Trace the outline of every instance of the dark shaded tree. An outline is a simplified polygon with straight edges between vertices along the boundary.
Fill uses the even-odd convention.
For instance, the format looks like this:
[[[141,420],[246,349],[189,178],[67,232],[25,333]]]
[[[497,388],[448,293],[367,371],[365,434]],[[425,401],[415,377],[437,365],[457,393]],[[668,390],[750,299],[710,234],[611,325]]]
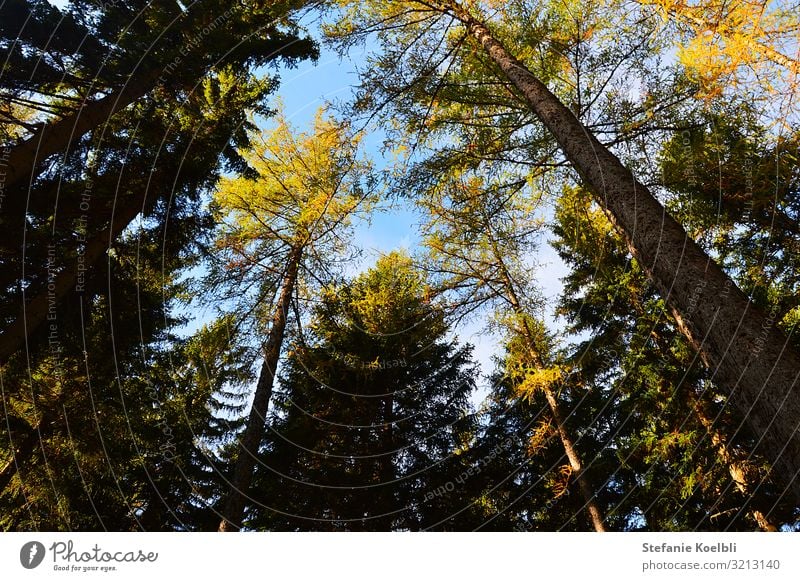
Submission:
[[[297,338],[283,375],[277,408],[256,475],[256,496],[245,521],[250,528],[277,530],[420,530],[445,519],[462,500],[452,498],[444,505],[432,493],[438,487],[453,486],[452,478],[457,475],[458,455],[466,447],[474,419],[469,413],[468,398],[475,386],[475,372],[468,347],[460,347],[448,337],[442,311],[426,297],[426,284],[407,257],[394,253],[380,259],[375,267],[352,281],[326,289],[306,337]]]

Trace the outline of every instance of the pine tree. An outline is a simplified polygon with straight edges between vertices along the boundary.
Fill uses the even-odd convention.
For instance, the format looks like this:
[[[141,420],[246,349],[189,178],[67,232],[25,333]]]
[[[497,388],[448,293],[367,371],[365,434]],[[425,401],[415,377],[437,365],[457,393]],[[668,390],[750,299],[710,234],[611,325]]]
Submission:
[[[207,75],[230,66],[235,70],[245,70],[268,64],[281,56],[289,60],[310,56],[314,51],[310,41],[297,38],[291,22],[285,31],[287,13],[303,3],[249,2],[236,7],[213,0],[195,2],[186,7],[171,1],[111,3],[99,4],[78,0],[70,4],[65,18],[47,2],[16,0],[6,7],[1,48],[6,55],[5,64],[22,66],[21,71],[30,70],[31,59],[38,65],[41,59],[30,55],[40,53],[46,65],[33,67],[34,75],[26,77],[15,73],[10,74],[7,98],[31,92],[55,97],[54,116],[34,127],[31,135],[20,143],[10,145],[4,157],[7,188],[22,182],[34,183],[47,159],[56,154],[66,158],[70,148],[88,132],[103,127],[113,115],[159,89],[170,98],[179,100],[195,91]]]
[[[41,329],[50,304],[76,300],[74,289],[94,277],[105,251],[138,216],[150,220],[169,211],[176,215],[196,202],[214,183],[223,169],[246,171],[246,164],[236,150],[248,146],[247,129],[253,127],[247,113],[270,114],[263,101],[276,87],[275,78],[253,76],[251,67],[293,61],[316,54],[310,42],[298,42],[291,21],[281,22],[289,6],[253,6],[237,8],[217,21],[195,3],[185,14],[176,3],[158,3],[140,11],[129,3],[104,3],[101,10],[92,10],[79,3],[62,25],[71,27],[65,46],[54,43],[51,56],[39,19],[57,19],[48,3],[45,8],[33,10],[31,19],[6,21],[2,46],[12,61],[38,51],[77,77],[96,78],[96,85],[80,88],[70,84],[50,86],[52,79],[33,76],[20,88],[8,87],[9,93],[43,90],[54,103],[64,95],[81,97],[59,118],[44,118],[25,141],[5,144],[3,156],[3,202],[0,212],[3,234],[0,238],[0,259],[4,294],[3,331],[0,337],[0,364],[17,354]],[[170,66],[169,81],[153,87],[129,78],[143,51],[157,61],[147,76]],[[90,36],[83,47],[92,54],[60,59],[58,51],[67,51],[76,41],[74,27]],[[119,99],[118,91],[144,91],[128,103]],[[107,42],[108,58],[101,58],[93,52],[99,42]],[[245,24],[259,30],[241,43]],[[117,112],[95,110],[103,103]],[[204,58],[192,58],[194,51],[204,52]],[[111,93],[92,99],[94,91]]]
[[[196,440],[214,436],[214,421],[208,409],[213,393],[227,385],[234,389],[249,377],[238,367],[242,349],[226,342],[225,324],[214,325],[186,342],[168,331],[186,321],[175,315],[176,299],[187,289],[176,280],[187,264],[180,256],[165,262],[157,230],[122,237],[114,246],[114,256],[109,258],[110,289],[94,292],[94,302],[83,310],[82,326],[61,328],[45,352],[39,354],[29,376],[23,362],[15,362],[3,368],[4,413],[12,429],[3,428],[3,442],[14,446],[3,450],[0,501],[3,507],[3,528],[14,530],[153,530],[194,528],[190,508],[193,486],[204,485],[199,475],[211,468]],[[175,221],[175,235],[182,230],[181,223]],[[186,233],[197,234],[192,227]]]
[[[177,431],[182,418],[177,402],[193,387],[171,376],[170,357],[184,358],[184,344],[170,332],[187,321],[174,313],[187,288],[179,280],[196,264],[213,224],[201,205],[224,169],[245,171],[246,165],[236,149],[248,146],[249,114],[270,114],[263,101],[277,87],[273,79],[256,78],[248,68],[220,64],[187,90],[164,88],[142,96],[76,141],[58,163],[44,165],[30,187],[4,190],[0,251],[4,327],[0,345],[4,404],[11,428],[3,427],[0,481],[9,516],[3,524],[9,528],[78,529],[191,528],[177,507],[192,497],[174,485],[181,470],[197,470],[198,453],[191,436],[213,420],[204,415],[205,397],[198,390],[194,414],[182,428],[178,463],[165,462],[162,427]],[[159,490],[169,497],[171,508],[157,507]],[[114,18],[133,17],[119,5]],[[112,29],[108,14],[92,13]],[[164,405],[154,413],[154,396]],[[240,66],[252,61],[242,52]],[[299,56],[310,47],[297,45]],[[121,60],[137,52],[121,52]],[[265,55],[266,63],[279,55]]]

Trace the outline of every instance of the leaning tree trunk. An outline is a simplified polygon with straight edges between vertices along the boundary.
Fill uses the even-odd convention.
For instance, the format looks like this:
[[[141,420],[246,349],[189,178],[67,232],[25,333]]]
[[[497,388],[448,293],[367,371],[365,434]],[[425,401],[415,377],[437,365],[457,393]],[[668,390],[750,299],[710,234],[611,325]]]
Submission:
[[[238,531],[241,527],[248,492],[251,484],[257,456],[263,437],[267,411],[272,392],[275,375],[284,339],[287,317],[297,279],[298,271],[303,249],[300,245],[291,250],[278,301],[273,314],[270,331],[264,349],[264,357],[256,388],[253,402],[244,433],[240,440],[239,452],[235,463],[233,476],[229,483],[230,491],[223,507],[222,518],[218,528],[219,532]]]
[[[727,275],[686,233],[680,224],[670,216],[652,194],[522,63],[512,56],[481,22],[474,18],[456,2],[419,1],[423,4],[452,15],[463,23],[471,35],[523,96],[530,108],[553,135],[564,153],[591,189],[597,202],[608,214],[624,236],[630,251],[644,269],[668,304],[680,329],[713,372],[713,381],[726,390],[730,403],[745,420],[760,444],[757,450],[773,465],[773,478],[799,498],[800,448],[800,357],[787,343],[787,339],[775,325],[775,314],[768,315],[753,305]]]
[[[587,478],[580,458],[570,432],[566,426],[558,401],[551,388],[547,386],[543,390],[558,431],[560,439],[571,468],[572,474],[577,482],[585,503],[585,507],[591,522],[596,532],[606,532],[603,515],[596,501],[591,484]]]
[[[133,75],[122,88],[98,100],[84,102],[77,111],[59,120],[45,124],[29,138],[18,145],[8,148],[4,156],[4,161],[0,162],[0,167],[5,173],[6,189],[23,180],[32,181],[36,176],[36,167],[49,156],[61,152],[66,152],[71,145],[89,131],[108,121],[114,114],[150,92],[158,83],[159,73],[151,72],[146,74]]]

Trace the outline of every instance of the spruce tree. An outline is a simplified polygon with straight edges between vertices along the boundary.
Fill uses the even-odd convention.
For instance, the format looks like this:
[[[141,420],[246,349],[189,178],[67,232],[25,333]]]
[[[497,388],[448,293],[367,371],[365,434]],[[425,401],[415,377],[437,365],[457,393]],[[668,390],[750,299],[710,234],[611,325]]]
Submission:
[[[259,494],[247,520],[249,527],[279,530],[420,530],[448,516],[459,502],[468,507],[469,501],[451,500],[445,506],[434,493],[437,487],[452,488],[457,458],[473,428],[468,399],[477,379],[468,346],[459,346],[448,334],[441,309],[429,300],[427,285],[406,256],[394,252],[380,259],[374,268],[351,281],[327,288],[308,328],[308,336],[295,336],[295,345],[283,371],[277,409],[256,477]]]

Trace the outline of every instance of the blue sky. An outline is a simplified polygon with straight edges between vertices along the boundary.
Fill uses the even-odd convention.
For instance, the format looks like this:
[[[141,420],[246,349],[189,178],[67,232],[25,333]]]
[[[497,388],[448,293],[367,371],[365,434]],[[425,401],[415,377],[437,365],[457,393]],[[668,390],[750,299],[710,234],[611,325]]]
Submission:
[[[352,95],[352,88],[358,81],[354,64],[364,59],[365,53],[357,50],[345,61],[329,50],[321,46],[321,55],[317,63],[305,62],[295,69],[282,69],[280,87],[275,96],[283,101],[286,116],[298,130],[308,130],[318,108],[328,103],[348,100]],[[379,254],[400,248],[411,250],[418,242],[417,227],[419,220],[411,205],[399,202],[391,212],[378,212],[372,217],[370,225],[358,223],[354,243],[365,250],[362,267],[355,269],[360,271],[374,263]],[[379,131],[373,131],[364,141],[366,152],[379,167],[385,164],[380,149],[383,138]]]

